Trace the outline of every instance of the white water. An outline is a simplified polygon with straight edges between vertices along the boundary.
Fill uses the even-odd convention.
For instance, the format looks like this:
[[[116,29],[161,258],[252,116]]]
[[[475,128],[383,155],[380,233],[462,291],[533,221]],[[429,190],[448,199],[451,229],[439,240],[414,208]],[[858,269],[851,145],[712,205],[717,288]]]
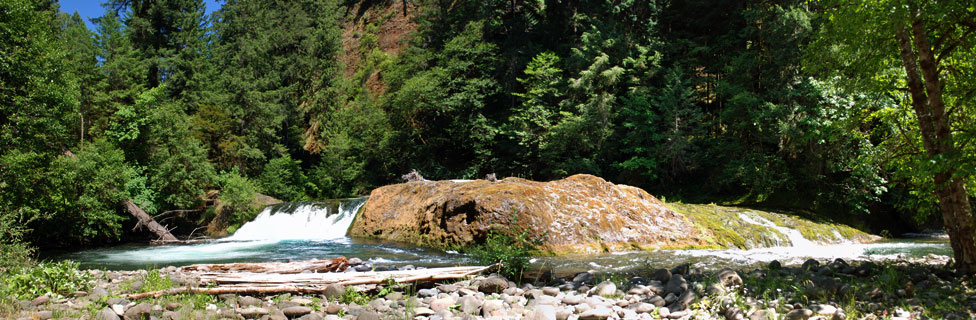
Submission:
[[[341,202],[336,213],[329,208],[320,206],[312,203],[302,205],[295,209],[292,213],[280,212],[275,211],[276,207],[267,207],[252,221],[248,222],[239,228],[233,235],[221,241],[229,241],[268,240],[272,241],[289,240],[328,240],[345,238],[346,232],[353,221],[359,208],[363,205],[365,201]]]
[[[915,250],[940,248],[945,244],[933,243],[854,243],[849,241],[831,244],[819,244],[805,238],[798,230],[777,225],[766,218],[739,213],[739,217],[744,222],[769,228],[776,230],[787,237],[789,243],[780,242],[781,246],[749,249],[719,249],[675,250],[677,254],[700,257],[711,257],[723,259],[745,264],[750,263],[778,260],[787,264],[800,263],[809,258],[820,259],[871,260],[894,259],[905,253]],[[842,239],[835,231],[835,235],[838,239]]]

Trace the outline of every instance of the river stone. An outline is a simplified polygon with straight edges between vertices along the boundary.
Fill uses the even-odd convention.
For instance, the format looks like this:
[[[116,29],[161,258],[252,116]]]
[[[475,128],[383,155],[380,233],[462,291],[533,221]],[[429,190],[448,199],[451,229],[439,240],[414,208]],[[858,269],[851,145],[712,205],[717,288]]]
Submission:
[[[128,309],[124,313],[124,318],[127,320],[134,320],[147,319],[150,317],[153,310],[153,305],[148,303],[140,303]]]
[[[582,303],[584,299],[582,296],[576,295],[567,295],[562,298],[561,302],[564,304],[569,305],[576,305]]]
[[[105,307],[98,312],[95,317],[96,320],[120,320],[119,316],[111,308]]]
[[[431,302],[429,306],[432,311],[437,312],[448,309],[456,303],[456,299],[452,297],[443,298],[437,299]]]
[[[465,314],[477,314],[480,310],[483,303],[482,299],[472,295],[462,297],[457,301],[460,306],[459,310]]]
[[[376,299],[371,301],[367,304],[368,307],[373,310],[379,312],[387,312],[391,309],[388,304],[387,304],[385,299],[381,298],[380,299]]]
[[[401,300],[403,297],[403,293],[399,292],[394,292],[387,294],[384,298],[387,300],[394,301]]]
[[[777,319],[776,312],[771,309],[764,309],[762,310],[758,310],[751,313],[748,318],[750,320],[773,320]]]
[[[284,309],[292,307],[298,306],[301,304],[288,300],[290,301],[281,301],[277,303],[277,307],[280,309]]]
[[[166,310],[171,311],[175,310],[181,307],[181,303],[177,302],[169,302],[171,303],[167,303],[165,307]]]
[[[417,291],[417,295],[420,297],[433,297],[437,296],[438,290],[433,288],[428,288],[430,289],[421,289]]]
[[[643,303],[638,303],[635,308],[635,311],[639,313],[649,313],[655,310],[656,308],[653,304],[647,303],[645,303],[641,302]]]
[[[837,308],[833,306],[824,304],[819,304],[815,305],[812,305],[810,308],[815,314],[828,316],[832,315],[837,312]]]
[[[331,314],[337,314],[342,310],[342,306],[336,303],[330,303],[326,308],[326,313]]]
[[[666,283],[670,280],[672,276],[671,272],[667,269],[665,269],[661,268],[654,271],[652,275],[651,274],[651,279],[654,280],[660,281],[662,283]]]
[[[460,289],[457,285],[449,284],[443,284],[436,287],[441,292],[449,293],[456,292]]]
[[[681,274],[673,274],[671,279],[668,282],[666,288],[666,293],[672,293],[676,295],[680,294],[688,289],[688,284]]]
[[[270,310],[264,308],[251,306],[240,311],[240,313],[244,318],[249,319],[254,319],[259,318],[270,313]]]
[[[537,305],[534,309],[529,311],[526,315],[524,319],[529,320],[556,320],[556,310],[555,306],[547,305]]]
[[[302,306],[291,306],[286,308],[281,309],[281,311],[286,317],[290,318],[294,318],[302,316],[311,313],[312,309],[308,307]]]
[[[380,314],[376,312],[371,311],[368,311],[358,314],[355,319],[358,320],[381,320],[382,318]]]
[[[808,259],[801,265],[801,269],[808,271],[812,271],[816,270],[820,268],[820,263],[818,260],[814,259]]]
[[[673,274],[672,275],[676,274],[685,275],[689,275],[691,265],[689,263],[685,263],[674,267],[669,271]]]
[[[722,285],[726,287],[730,287],[744,284],[743,281],[736,271],[726,268],[718,272],[715,277],[718,282]]]
[[[671,313],[669,308],[665,307],[661,307],[657,309],[657,311],[659,316],[665,318],[669,316],[670,314]]]
[[[666,300],[663,297],[656,295],[647,300],[648,303],[652,304],[657,307],[662,307],[666,305],[667,304]]]
[[[49,296],[45,295],[33,299],[30,304],[34,306],[39,306],[45,304],[47,304],[51,300]]]
[[[107,296],[108,296],[109,293],[103,288],[97,286],[93,288],[88,296],[88,298],[94,301],[97,301]]]
[[[572,282],[576,283],[585,284],[591,284],[595,283],[595,280],[591,272],[582,272],[577,274],[573,278]]]
[[[336,284],[328,284],[323,292],[323,295],[328,299],[330,299],[335,298],[344,294],[345,293],[345,289],[342,285]]]
[[[40,311],[36,312],[33,314],[31,319],[38,320],[48,320],[53,318],[53,313],[52,311],[48,311],[44,310],[46,311]]]
[[[598,308],[590,309],[580,314],[579,320],[604,320],[610,317],[613,312],[611,309],[604,307],[600,307]]]
[[[482,313],[484,317],[491,317],[494,312],[498,310],[504,310],[505,307],[503,302],[500,300],[496,300],[493,299],[485,301],[482,307]]]
[[[548,286],[542,288],[542,292],[547,295],[556,297],[560,292],[560,291],[558,288],[554,287],[548,287]]]
[[[237,302],[241,307],[254,306],[260,306],[263,304],[263,300],[254,297],[248,296],[245,296],[238,298]]]
[[[795,309],[795,310],[788,312],[784,317],[785,320],[807,320],[813,315],[813,311],[808,309]]]
[[[671,310],[676,311],[681,311],[687,309],[690,304],[697,298],[696,294],[693,291],[689,290],[682,294],[672,303],[667,307]]]
[[[415,308],[414,309],[414,314],[418,316],[428,316],[433,315],[437,312],[429,308],[425,307],[417,307]]]
[[[610,297],[616,294],[616,286],[612,281],[607,280],[607,281],[602,282],[589,291],[588,295],[596,295],[604,297]]]
[[[482,280],[479,284],[478,289],[479,291],[487,294],[494,293],[500,293],[509,287],[509,283],[505,278],[498,276],[491,276]]]

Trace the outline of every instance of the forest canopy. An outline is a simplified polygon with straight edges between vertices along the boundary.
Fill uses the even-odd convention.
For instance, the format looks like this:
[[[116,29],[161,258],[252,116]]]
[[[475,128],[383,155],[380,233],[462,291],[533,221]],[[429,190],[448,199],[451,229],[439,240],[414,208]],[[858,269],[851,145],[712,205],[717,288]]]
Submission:
[[[373,187],[398,182],[401,175],[415,169],[429,179],[480,178],[490,173],[545,181],[583,172],[642,188],[671,200],[803,208],[825,216],[867,217],[880,223],[860,227],[901,232],[940,225],[948,199],[968,205],[976,196],[976,64],[976,6],[966,1],[765,1],[480,1],[228,0],[208,15],[201,0],[109,0],[92,31],[77,13],[63,13],[55,0],[0,0],[0,242],[41,246],[119,242],[135,222],[119,204],[127,198],[151,215],[198,210],[180,218],[196,226],[221,217],[225,226],[248,221],[255,192],[288,201],[365,195]],[[205,206],[213,189],[235,214],[224,218]],[[943,122],[931,122],[925,108],[942,108]]]

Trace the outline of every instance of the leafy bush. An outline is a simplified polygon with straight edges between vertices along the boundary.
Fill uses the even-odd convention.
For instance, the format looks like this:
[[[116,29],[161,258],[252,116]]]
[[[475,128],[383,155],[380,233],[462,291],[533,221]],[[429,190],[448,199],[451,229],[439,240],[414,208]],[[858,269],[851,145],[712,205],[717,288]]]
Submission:
[[[263,191],[269,195],[283,200],[290,201],[302,200],[307,197],[305,189],[310,185],[307,178],[300,167],[301,161],[292,159],[290,156],[286,155],[272,160],[265,165],[263,173],[259,176],[258,181]]]
[[[490,264],[501,263],[500,273],[511,278],[520,278],[532,254],[541,243],[541,239],[530,235],[529,229],[517,224],[517,217],[513,216],[509,225],[503,228],[495,227],[489,232],[485,242],[468,250],[469,254],[482,264]]]
[[[2,277],[0,291],[4,296],[22,299],[31,299],[42,295],[46,295],[56,298],[68,295],[75,291],[86,290],[91,286],[93,279],[89,273],[78,269],[79,263],[70,261],[61,261],[50,263],[40,263],[35,266],[24,267],[8,270],[6,275]]]
[[[23,237],[27,230],[24,226],[26,223],[21,214],[15,213],[0,212],[0,274],[11,269],[16,269],[28,266],[31,262],[31,257],[33,253],[33,248],[23,241]]]
[[[220,199],[225,210],[230,210],[233,214],[232,223],[241,223],[249,221],[254,218],[257,210],[252,206],[257,190],[256,186],[246,177],[241,175],[236,168],[228,172],[222,172],[218,178],[221,188]]]

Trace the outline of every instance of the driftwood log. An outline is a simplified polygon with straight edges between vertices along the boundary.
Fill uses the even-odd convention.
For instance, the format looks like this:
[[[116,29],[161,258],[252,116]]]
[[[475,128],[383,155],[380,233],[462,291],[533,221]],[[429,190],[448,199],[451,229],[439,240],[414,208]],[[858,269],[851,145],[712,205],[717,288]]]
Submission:
[[[376,272],[368,272],[288,273],[234,272],[198,272],[192,270],[200,270],[199,266],[186,270],[199,278],[208,287],[182,287],[143,293],[126,295],[127,299],[142,299],[148,297],[159,297],[165,295],[189,293],[198,293],[215,295],[222,294],[249,294],[262,295],[284,293],[317,294],[324,293],[327,286],[331,284],[347,285],[380,284],[391,282],[400,283],[410,283],[463,278],[490,270],[496,266],[455,267]],[[281,265],[271,269],[286,270],[290,272],[295,269]],[[229,267],[219,267],[215,270],[235,270]]]
[[[315,273],[332,272],[340,272],[345,271],[348,266],[348,260],[344,257],[338,257],[334,259],[315,260],[283,263],[281,262],[257,263],[208,264],[200,264],[181,267],[181,271],[188,272],[208,272],[206,273],[233,272],[269,273],[282,274],[291,274],[307,272]]]

